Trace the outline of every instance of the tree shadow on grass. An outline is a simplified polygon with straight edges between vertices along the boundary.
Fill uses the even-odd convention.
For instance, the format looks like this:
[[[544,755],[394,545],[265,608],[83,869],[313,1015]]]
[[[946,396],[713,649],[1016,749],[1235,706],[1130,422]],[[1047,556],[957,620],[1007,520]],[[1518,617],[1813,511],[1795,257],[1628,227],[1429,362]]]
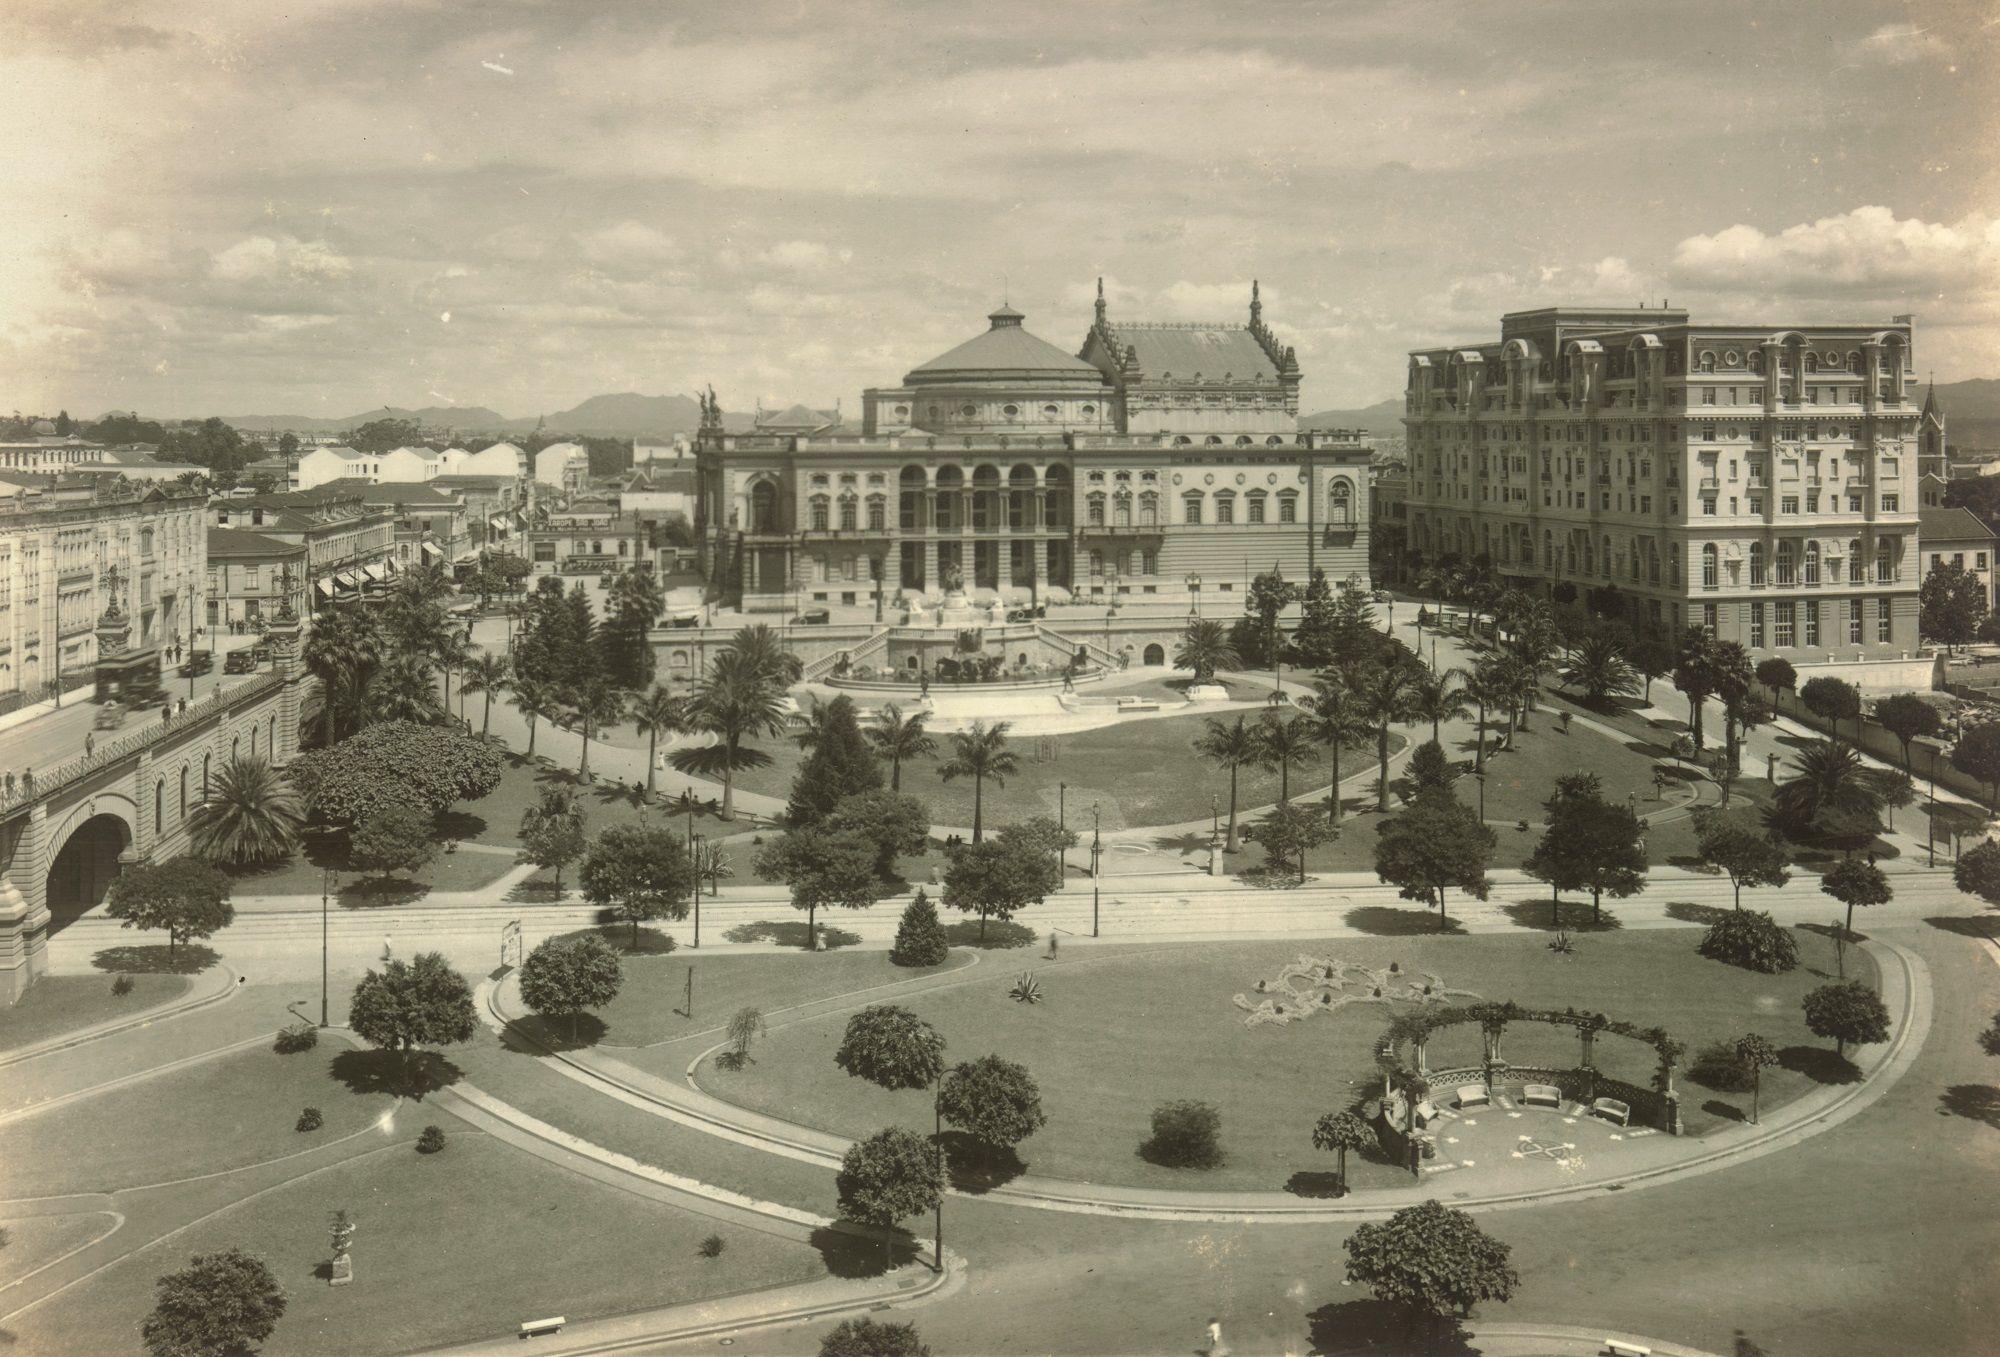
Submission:
[[[2000,940],[2000,916],[1990,915],[1975,916],[1931,916],[1924,920],[1930,927],[1975,940]]]
[[[1470,1335],[1455,1317],[1440,1318],[1428,1345],[1420,1327],[1413,1327],[1406,1310],[1372,1297],[1321,1306],[1307,1315],[1313,1352],[1324,1357],[1344,1357],[1348,1354],[1423,1354],[1427,1357],[1476,1357],[1477,1350],[1470,1345]]]
[[[881,1276],[892,1269],[915,1261],[920,1255],[918,1243],[907,1231],[877,1232],[846,1222],[815,1228],[809,1242],[820,1254],[829,1273],[844,1280]]]
[[[93,956],[92,963],[95,968],[108,973],[193,975],[207,969],[220,961],[220,954],[207,946],[191,943],[180,944],[171,954],[167,944],[125,944],[102,949]]]
[[[1859,1082],[1862,1073],[1852,1060],[1839,1055],[1833,1050],[1815,1046],[1792,1045],[1781,1049],[1779,1063],[1782,1068],[1804,1075],[1818,1083],[1832,1085],[1841,1085]]]
[[[1594,918],[1591,905],[1585,902],[1565,900],[1561,902],[1552,921],[1548,900],[1534,901],[1511,902],[1503,907],[1503,912],[1518,926],[1541,931],[1606,932],[1621,929],[1622,924],[1615,914],[1606,913]]]
[[[446,810],[435,817],[435,826],[440,837],[447,840],[476,841],[490,829],[488,821],[482,816],[464,810]]]
[[[946,1130],[941,1137],[950,1184],[954,1190],[975,1194],[984,1193],[1005,1185],[1025,1172],[1026,1165],[1012,1147],[992,1147],[959,1130]]]
[[[429,884],[391,876],[374,876],[363,878],[342,887],[339,892],[339,902],[342,909],[355,910],[390,908],[415,902],[429,893],[432,888]]]
[[[1210,836],[1195,831],[1176,835],[1163,835],[1155,837],[1151,845],[1160,850],[1184,855],[1206,850],[1210,842]]]
[[[1960,1084],[1951,1087],[1940,1095],[1940,1112],[1982,1122],[1990,1128],[2000,1130],[2000,1089],[1990,1085]]]
[[[945,926],[945,934],[949,945],[991,950],[1019,948],[1035,943],[1039,937],[1036,931],[1021,924],[1010,921],[988,920],[983,941],[977,919],[959,921]]]
[[[727,930],[723,935],[728,941],[736,943],[770,942],[803,950],[807,943],[807,925],[804,919],[792,920],[761,920],[744,923]],[[854,945],[860,941],[859,935],[821,922],[818,927],[819,950],[828,951]]]
[[[561,903],[553,880],[530,879],[516,884],[509,889],[503,897],[506,902],[526,904],[548,904]]]
[[[1442,923],[1422,907],[1398,908],[1387,906],[1358,906],[1343,915],[1343,922],[1358,931],[1379,936],[1422,936],[1463,934],[1465,930],[1456,919],[1446,918]]]
[[[342,1051],[329,1061],[329,1072],[351,1092],[360,1095],[384,1094],[420,1101],[427,1093],[454,1085],[462,1076],[461,1068],[442,1054],[431,1051],[402,1052],[376,1049]]]
[[[1722,1120],[1738,1123],[1747,1121],[1747,1114],[1735,1105],[1718,1099],[1708,1099],[1702,1105],[1703,1111]]]
[[[1286,1181],[1285,1190],[1299,1197],[1318,1199],[1332,1199],[1340,1196],[1339,1188],[1340,1184],[1339,1174],[1329,1171],[1296,1171]]]
[[[589,936],[597,937],[622,956],[635,957],[668,955],[678,950],[678,944],[672,935],[654,927],[641,925],[636,931],[636,942],[632,926],[627,921],[601,923],[562,934],[552,940],[567,941]]]
[[[608,1032],[608,1026],[598,1015],[583,1013],[576,1016],[573,1029],[569,1016],[547,1017],[532,1014],[511,1021],[510,1025],[535,1044],[537,1049],[555,1052],[586,1050],[599,1043]]]
[[[1666,907],[1667,916],[1679,921],[1699,924],[1711,927],[1728,917],[1733,911],[1726,908],[1707,906],[1684,902],[1669,902]]]

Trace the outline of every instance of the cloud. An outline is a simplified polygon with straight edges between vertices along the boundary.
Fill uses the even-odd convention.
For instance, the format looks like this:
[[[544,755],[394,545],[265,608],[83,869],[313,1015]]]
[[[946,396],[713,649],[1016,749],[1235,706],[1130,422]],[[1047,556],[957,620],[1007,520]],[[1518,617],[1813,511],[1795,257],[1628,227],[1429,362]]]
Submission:
[[[773,245],[758,256],[764,264],[799,272],[817,272],[850,262],[853,256],[851,249],[836,250],[822,242],[807,240],[790,240]]]
[[[578,243],[582,257],[594,264],[615,270],[650,268],[682,258],[684,252],[679,242],[656,228],[634,220],[627,220],[583,234]]]
[[[1897,217],[1888,206],[1863,206],[1842,214],[1788,227],[1773,235],[1751,225],[1737,224],[1712,234],[1687,237],[1675,248],[1672,268],[1677,279],[1698,286],[1747,289],[1770,295],[1860,295],[1890,298],[1958,291],[1990,292],[2000,287],[2000,220],[1974,213],[1952,224]]]
[[[291,282],[310,284],[340,282],[352,274],[352,263],[322,241],[303,241],[289,237],[250,236],[213,256],[212,275],[222,282],[240,284]]]
[[[1174,282],[1158,292],[1154,304],[1169,319],[1241,323],[1247,316],[1250,297],[1250,282],[1245,280],[1204,284],[1183,280]],[[1269,309],[1283,304],[1280,295],[1268,287],[1261,287],[1261,298]]]

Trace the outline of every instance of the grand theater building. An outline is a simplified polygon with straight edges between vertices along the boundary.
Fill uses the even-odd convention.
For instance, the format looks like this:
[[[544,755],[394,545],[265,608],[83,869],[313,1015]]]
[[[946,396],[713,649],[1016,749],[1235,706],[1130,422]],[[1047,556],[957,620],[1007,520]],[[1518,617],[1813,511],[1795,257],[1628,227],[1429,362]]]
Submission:
[[[989,315],[987,330],[909,371],[897,386],[864,391],[862,426],[819,432],[724,432],[712,409],[696,442],[700,489],[695,516],[705,572],[716,601],[755,612],[844,605],[884,607],[939,598],[958,579],[974,601],[1037,602],[1151,596],[1239,611],[1250,576],[1275,566],[1295,580],[1320,567],[1335,581],[1367,582],[1369,446],[1359,435],[1297,432],[1299,364],[1265,323],[1254,283],[1246,324],[1113,323],[1100,286],[1094,321],[1075,355],[1028,332],[1022,313],[1004,305]]]

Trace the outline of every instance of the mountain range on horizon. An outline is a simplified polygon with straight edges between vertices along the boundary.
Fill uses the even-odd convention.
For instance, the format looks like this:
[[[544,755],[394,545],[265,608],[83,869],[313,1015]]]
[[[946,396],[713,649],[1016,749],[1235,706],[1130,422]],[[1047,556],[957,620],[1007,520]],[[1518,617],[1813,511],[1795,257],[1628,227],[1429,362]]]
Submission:
[[[342,418],[284,415],[223,416],[226,423],[247,432],[339,433],[380,418],[412,419],[428,427],[448,428],[459,434],[505,436],[533,433],[539,426],[551,435],[633,438],[668,437],[693,432],[700,420],[697,400],[681,395],[649,396],[628,392],[593,396],[568,409],[537,416],[510,418],[486,406],[383,407]],[[2000,378],[1975,378],[1936,385],[1936,394],[1945,408],[1951,442],[1968,446],[2000,446]],[[1361,429],[1377,437],[1402,435],[1403,398],[1391,397],[1367,406],[1325,409],[1299,416],[1299,429]],[[724,428],[740,432],[754,427],[755,413],[724,411]]]

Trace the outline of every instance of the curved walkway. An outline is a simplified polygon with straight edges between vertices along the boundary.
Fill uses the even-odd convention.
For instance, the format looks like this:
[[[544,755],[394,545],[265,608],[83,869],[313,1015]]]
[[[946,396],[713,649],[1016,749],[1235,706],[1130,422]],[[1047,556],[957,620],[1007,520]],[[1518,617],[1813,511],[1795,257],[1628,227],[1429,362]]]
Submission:
[[[1872,1055],[1858,1083],[1818,1089],[1782,1106],[1760,1124],[1728,1127],[1695,1141],[1663,1136],[1625,1143],[1625,1152],[1638,1163],[1632,1169],[1533,1189],[1454,1197],[1454,1205],[1469,1210],[1499,1210],[1660,1184],[1719,1169],[1793,1145],[1861,1112],[1886,1093],[1912,1064],[1929,1031],[1932,1000],[1928,969],[1914,953],[1896,944],[1866,943],[1881,968],[1883,999],[1898,1021],[1893,1039]],[[1332,1203],[1275,1192],[1202,1192],[1101,1185],[1023,1175],[989,1191],[959,1194],[1039,1209],[1140,1219],[1251,1222],[1331,1223],[1378,1219],[1437,1195],[1426,1186],[1358,1192],[1352,1200]],[[542,1045],[544,1063],[599,1093],[694,1129],[803,1162],[836,1167],[850,1142],[839,1136],[767,1116],[715,1097],[688,1083],[675,1083],[596,1051],[559,1052]],[[515,1021],[507,994],[517,986],[512,975],[498,985],[483,985],[480,996],[489,1026],[509,1028],[518,1040],[535,1042]]]
[[[235,995],[240,987],[237,973],[225,965],[214,965],[192,977],[188,989],[181,994],[158,1005],[0,1053],[0,1069],[135,1029],[160,1023],[226,1001]]]

